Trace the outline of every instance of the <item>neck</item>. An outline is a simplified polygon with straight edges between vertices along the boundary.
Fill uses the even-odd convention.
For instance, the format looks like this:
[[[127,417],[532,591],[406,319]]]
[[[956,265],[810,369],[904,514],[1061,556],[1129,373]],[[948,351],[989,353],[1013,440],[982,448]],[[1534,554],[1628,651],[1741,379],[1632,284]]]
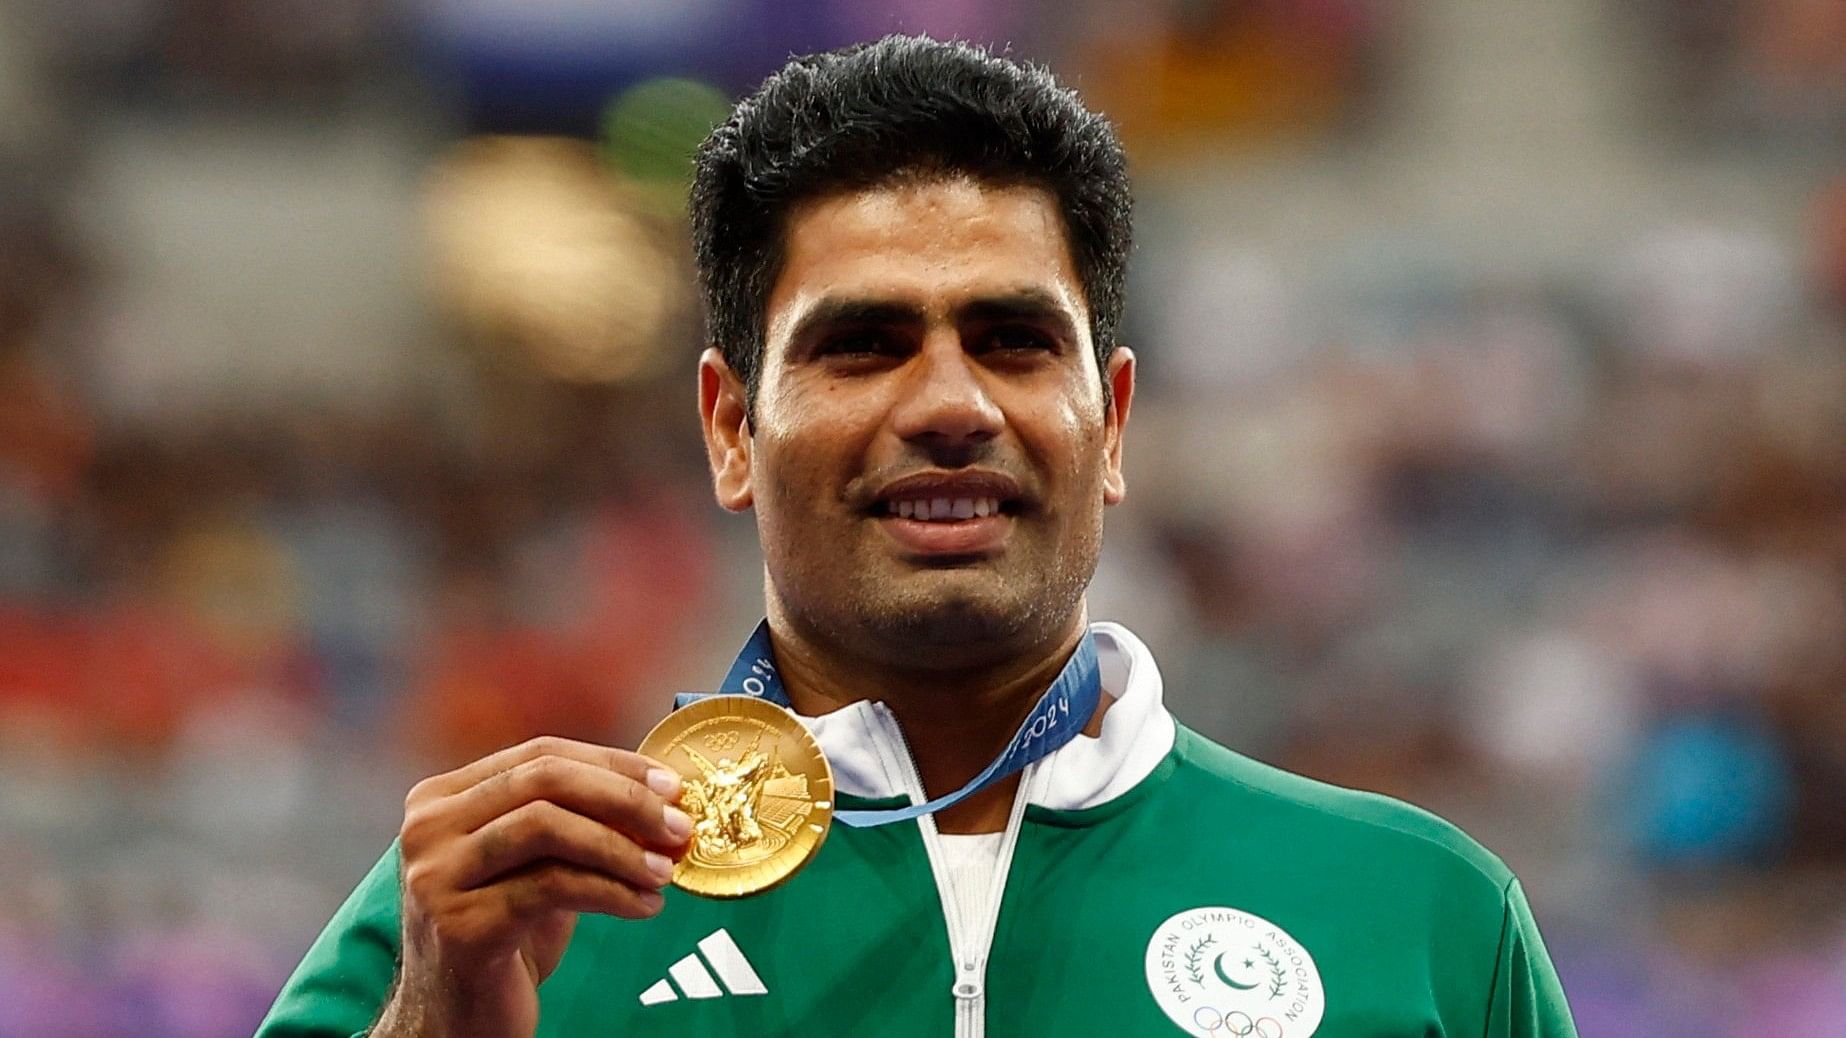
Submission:
[[[947,670],[896,665],[850,653],[811,635],[772,607],[770,625],[777,669],[796,711],[814,717],[869,698],[882,701],[898,718],[927,796],[933,798],[962,787],[996,758],[1069,659],[1088,625],[1081,609],[1049,639],[990,664]],[[948,833],[994,832],[1005,828],[1020,780],[1016,774],[934,815],[939,830]]]

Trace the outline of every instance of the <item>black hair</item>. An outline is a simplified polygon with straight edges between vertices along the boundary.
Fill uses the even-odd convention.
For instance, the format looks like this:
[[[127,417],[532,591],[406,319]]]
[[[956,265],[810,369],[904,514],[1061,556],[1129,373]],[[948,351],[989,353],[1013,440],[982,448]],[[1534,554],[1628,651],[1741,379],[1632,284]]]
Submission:
[[[889,36],[877,41],[793,59],[740,102],[699,147],[690,202],[694,247],[709,336],[745,385],[752,408],[762,369],[767,299],[780,270],[787,215],[799,203],[836,192],[866,189],[907,178],[966,176],[985,183],[1038,185],[1055,195],[1090,312],[1091,335],[1107,399],[1106,361],[1113,351],[1124,299],[1132,204],[1123,148],[1112,126],[1042,67],[1017,62],[968,44],[911,36]]]

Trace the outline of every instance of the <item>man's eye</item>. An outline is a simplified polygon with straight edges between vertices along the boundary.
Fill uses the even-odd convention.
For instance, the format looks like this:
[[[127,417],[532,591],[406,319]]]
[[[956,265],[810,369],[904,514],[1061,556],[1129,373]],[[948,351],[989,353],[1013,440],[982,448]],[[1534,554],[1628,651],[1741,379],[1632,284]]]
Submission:
[[[1015,326],[1001,326],[991,329],[987,334],[987,344],[989,349],[1008,351],[1034,351],[1051,350],[1055,348],[1055,342],[1050,336],[1031,326],[1017,325]]]
[[[889,355],[898,351],[898,343],[893,337],[885,333],[869,330],[859,330],[836,333],[823,339],[817,351],[820,355],[850,357]]]

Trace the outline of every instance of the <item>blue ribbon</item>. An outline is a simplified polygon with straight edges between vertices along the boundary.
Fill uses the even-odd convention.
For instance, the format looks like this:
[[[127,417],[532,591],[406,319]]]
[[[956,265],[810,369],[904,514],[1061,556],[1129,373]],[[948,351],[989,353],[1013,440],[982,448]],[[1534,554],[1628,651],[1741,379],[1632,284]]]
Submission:
[[[1068,662],[1019,727],[1004,751],[962,788],[926,802],[898,808],[836,811],[833,817],[846,825],[863,828],[910,820],[947,808],[1010,776],[1064,746],[1079,733],[1093,715],[1101,697],[1099,666],[1093,636],[1086,631]],[[731,667],[719,693],[680,693],[676,698],[676,709],[713,695],[728,694],[753,696],[793,709],[776,667],[767,619],[760,623]]]

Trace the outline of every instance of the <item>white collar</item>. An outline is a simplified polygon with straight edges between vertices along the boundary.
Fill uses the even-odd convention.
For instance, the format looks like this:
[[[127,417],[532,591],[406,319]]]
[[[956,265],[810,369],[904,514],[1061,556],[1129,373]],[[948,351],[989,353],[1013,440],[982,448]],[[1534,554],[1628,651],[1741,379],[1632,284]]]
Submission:
[[[1103,692],[1114,701],[1104,715],[1100,736],[1093,738],[1082,734],[1027,770],[1023,787],[1028,803],[1054,809],[1073,810],[1095,807],[1117,798],[1147,778],[1172,749],[1176,733],[1175,721],[1162,703],[1162,680],[1150,650],[1134,634],[1115,622],[1097,622],[1089,627],[1096,640]],[[831,763],[837,792],[868,799],[913,795],[913,768],[894,717],[882,702],[859,701],[824,715],[803,718]]]

